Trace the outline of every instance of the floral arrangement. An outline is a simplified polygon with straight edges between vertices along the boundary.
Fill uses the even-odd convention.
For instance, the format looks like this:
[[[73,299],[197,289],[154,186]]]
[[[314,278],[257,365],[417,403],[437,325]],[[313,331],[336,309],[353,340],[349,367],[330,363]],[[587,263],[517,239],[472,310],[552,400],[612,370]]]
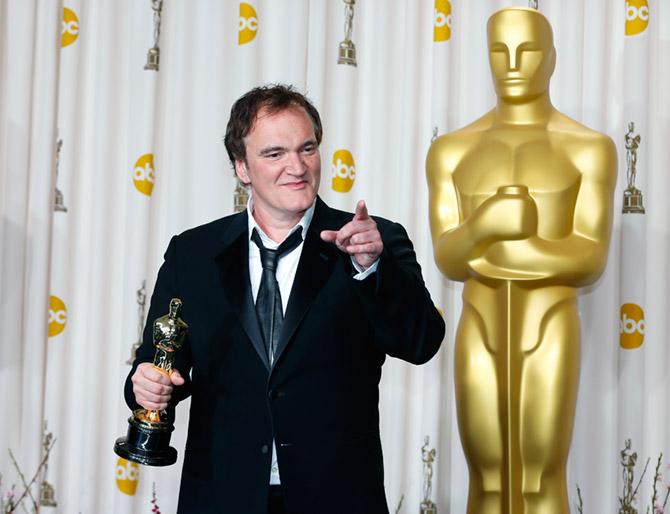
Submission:
[[[0,473],[0,514],[11,514],[17,511],[18,507],[22,507],[23,512],[29,512],[22,503],[23,501],[30,502],[32,507],[32,514],[38,514],[40,506],[56,506],[53,488],[46,480],[46,474],[50,453],[56,441],[52,434],[46,431],[46,425],[42,444],[43,452],[43,457],[38,467],[30,481],[27,481],[11,450],[8,451],[13,465],[21,481],[23,489],[19,494],[14,483],[9,490],[3,492],[2,483],[2,476]],[[33,485],[39,485],[39,496],[36,498],[33,492]]]
[[[651,459],[647,458],[642,472],[639,479],[635,480],[635,469],[638,457],[637,452],[632,451],[632,440],[627,439],[620,453],[620,461],[623,483],[621,494],[618,498],[619,506],[618,514],[639,514],[636,505],[640,487],[648,470]],[[646,506],[645,514],[666,514],[666,509],[670,498],[670,483],[664,485],[662,469],[663,461],[663,453],[660,453],[656,463],[652,484],[652,495],[650,503]],[[577,513],[582,514],[584,503],[579,485],[577,485]],[[670,514],[670,509],[667,513]]]
[[[151,513],[154,514],[161,514],[160,509],[157,502],[156,491],[156,487],[155,483],[156,482],[152,483],[152,499],[150,503],[152,504]]]
[[[16,494],[15,487],[16,486],[12,485],[11,489],[5,492],[0,495],[0,511],[4,514],[8,514],[14,511],[16,507]],[[2,475],[0,475],[0,489],[2,486]]]
[[[22,482],[23,490],[20,494],[16,491],[16,484],[12,484],[11,488],[3,493],[2,490],[2,475],[0,475],[0,512],[3,514],[10,514],[16,511],[24,500],[29,500],[32,505],[32,513],[37,514],[39,511],[39,498],[35,498],[32,491],[32,486],[37,482],[40,475],[47,463],[50,451],[53,446],[52,443],[45,456],[38,467],[30,482],[26,482],[25,476],[18,465],[11,450],[9,450],[10,457],[15,468]]]

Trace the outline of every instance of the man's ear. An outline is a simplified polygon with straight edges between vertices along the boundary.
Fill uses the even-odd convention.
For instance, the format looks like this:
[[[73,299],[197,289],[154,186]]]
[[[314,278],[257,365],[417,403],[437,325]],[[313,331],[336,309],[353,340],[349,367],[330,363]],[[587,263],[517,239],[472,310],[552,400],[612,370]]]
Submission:
[[[242,160],[236,160],[234,165],[236,174],[241,183],[248,186],[251,182],[247,172],[247,167],[246,163]]]

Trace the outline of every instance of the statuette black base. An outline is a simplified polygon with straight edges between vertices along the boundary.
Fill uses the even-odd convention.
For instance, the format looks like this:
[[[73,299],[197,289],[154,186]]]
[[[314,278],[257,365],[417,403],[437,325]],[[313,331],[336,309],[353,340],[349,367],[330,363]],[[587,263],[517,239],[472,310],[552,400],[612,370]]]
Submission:
[[[174,429],[173,424],[166,422],[151,423],[137,418],[137,413],[128,419],[129,424],[127,435],[116,440],[114,450],[117,455],[130,461],[149,466],[167,466],[175,463],[177,459],[177,450],[169,445],[171,434]]]

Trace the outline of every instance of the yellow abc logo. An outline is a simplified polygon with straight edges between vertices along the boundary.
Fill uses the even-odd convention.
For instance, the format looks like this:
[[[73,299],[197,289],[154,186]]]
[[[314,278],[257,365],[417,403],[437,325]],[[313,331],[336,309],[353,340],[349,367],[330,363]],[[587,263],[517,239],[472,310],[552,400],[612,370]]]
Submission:
[[[451,35],[451,5],[450,0],[435,0],[434,19],[434,41],[438,42],[450,40]]]
[[[643,32],[647,28],[649,21],[649,8],[647,0],[626,0],[626,12],[625,35],[635,35]]]
[[[58,296],[51,295],[49,300],[48,321],[48,337],[52,337],[58,335],[64,330],[67,320],[67,311],[65,303]]]
[[[117,462],[116,473],[116,481],[118,489],[123,493],[132,497],[136,493],[139,477],[139,468],[138,464],[125,460],[127,459],[119,458]]]
[[[151,196],[155,180],[155,171],[153,159],[153,154],[148,153],[141,156],[136,162],[133,171],[133,181],[137,190],[146,195]]]
[[[257,14],[253,6],[247,3],[240,3],[239,24],[238,28],[239,32],[238,39],[239,46],[248,43],[253,40],[256,36],[258,28],[258,19]]]
[[[350,151],[345,149],[341,149],[334,152],[333,156],[331,169],[332,181],[332,189],[337,192],[347,192],[351,190],[355,179],[356,173],[355,165],[353,157]]]
[[[644,340],[645,328],[644,311],[639,305],[632,303],[621,304],[619,329],[620,333],[620,347],[627,349],[633,349],[641,347]]]
[[[62,24],[61,46],[64,47],[74,43],[78,37],[79,31],[79,21],[77,16],[74,11],[66,7],[65,6]]]

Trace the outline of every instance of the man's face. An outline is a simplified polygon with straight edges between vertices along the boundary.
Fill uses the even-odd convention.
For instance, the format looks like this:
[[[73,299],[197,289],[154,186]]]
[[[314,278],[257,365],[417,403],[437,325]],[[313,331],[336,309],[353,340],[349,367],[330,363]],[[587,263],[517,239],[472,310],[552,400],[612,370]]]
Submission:
[[[244,183],[251,184],[254,208],[254,216],[265,221],[299,221],[305,211],[312,205],[319,187],[321,161],[313,126],[305,110],[299,107],[292,107],[269,115],[265,109],[260,110],[251,130],[245,139],[246,147],[246,161],[235,161],[236,176]]]
[[[502,99],[525,101],[547,91],[555,63],[555,54],[550,26],[539,14],[525,10],[517,10],[509,9],[496,14],[489,20],[488,30],[489,57],[496,93]]]

